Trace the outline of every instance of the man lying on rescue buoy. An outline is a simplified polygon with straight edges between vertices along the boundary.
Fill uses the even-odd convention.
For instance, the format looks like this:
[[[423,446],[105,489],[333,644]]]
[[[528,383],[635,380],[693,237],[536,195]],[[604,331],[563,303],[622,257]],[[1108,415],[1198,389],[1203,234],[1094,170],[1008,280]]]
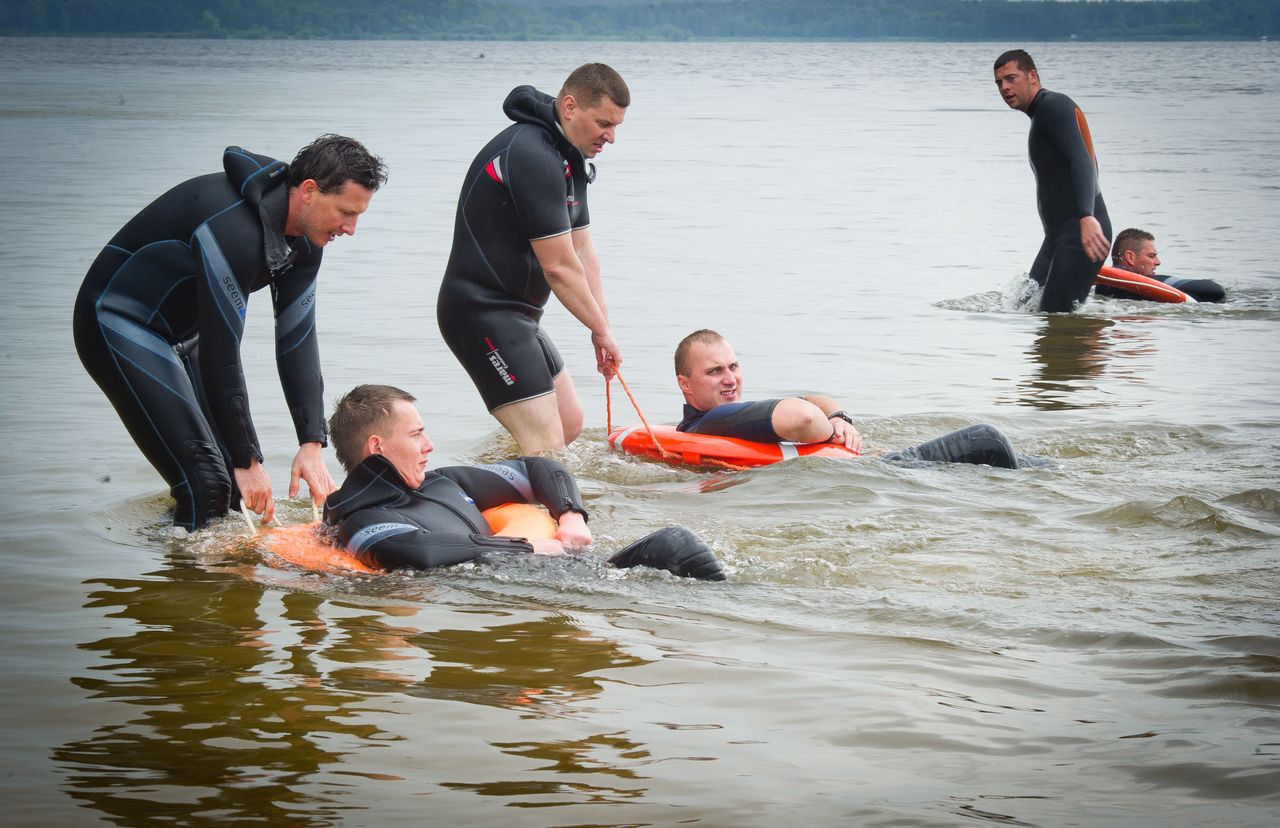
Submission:
[[[1155,245],[1154,235],[1141,229],[1128,228],[1117,234],[1112,251],[1113,266],[1131,272],[1156,280],[1175,288],[1190,296],[1198,302],[1218,303],[1225,301],[1225,289],[1219,284],[1209,279],[1193,279],[1157,274],[1156,270],[1162,263]],[[1099,284],[1094,287],[1096,294],[1115,298],[1143,298],[1121,288]]]
[[[340,543],[363,563],[383,569],[428,569],[475,560],[492,553],[525,553],[557,555],[592,544],[577,483],[561,463],[546,457],[524,457],[481,466],[458,466],[427,472],[428,456],[434,449],[410,393],[385,385],[359,385],[339,401],[329,422],[332,443],[348,478],[325,502],[324,523],[336,527]],[[724,580],[722,569],[710,548],[693,533],[682,527],[667,527],[644,537],[608,559],[616,567],[648,566],[703,580]],[[541,504],[558,523],[554,538],[534,540],[494,536],[481,511],[512,502]]]
[[[677,431],[730,437],[757,442],[836,443],[860,452],[863,440],[848,415],[833,398],[818,394],[743,402],[741,365],[730,343],[716,331],[704,328],[687,335],[677,346],[674,359],[677,382],[685,398],[684,417]],[[976,425],[952,432],[921,445],[884,455],[887,460],[917,460],[982,464],[1006,468],[1018,468],[1017,453],[1004,435],[992,425]]]

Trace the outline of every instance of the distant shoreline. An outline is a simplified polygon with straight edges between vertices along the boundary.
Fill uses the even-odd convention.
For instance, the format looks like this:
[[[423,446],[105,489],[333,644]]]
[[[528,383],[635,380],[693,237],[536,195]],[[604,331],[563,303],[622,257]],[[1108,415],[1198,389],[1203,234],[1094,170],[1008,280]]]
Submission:
[[[959,38],[951,37],[880,37],[876,38],[794,37],[690,37],[670,38],[623,36],[580,36],[568,37],[530,36],[466,36],[460,35],[414,36],[396,34],[353,37],[270,34],[246,34],[211,36],[206,34],[141,32],[135,33],[105,32],[0,32],[0,39],[86,39],[232,41],[295,42],[428,42],[520,43],[525,42],[550,43],[590,42],[613,43],[938,43],[1118,43],[1271,42],[1267,36],[1218,35],[1156,36],[1114,36],[1017,39],[990,37]]]

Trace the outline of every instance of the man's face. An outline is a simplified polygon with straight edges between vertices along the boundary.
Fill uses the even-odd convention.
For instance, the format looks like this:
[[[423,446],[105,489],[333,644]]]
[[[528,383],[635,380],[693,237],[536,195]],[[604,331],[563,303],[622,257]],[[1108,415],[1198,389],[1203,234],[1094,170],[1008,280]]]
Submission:
[[[687,364],[689,375],[678,375],[677,380],[687,402],[699,410],[708,411],[724,404],[740,401],[742,390],[741,367],[730,344],[724,339],[709,344],[696,341],[690,348]]]
[[[1040,85],[1037,71],[1033,69],[1028,72],[1018,68],[1016,61],[1010,61],[995,69],[994,76],[999,93],[1010,108],[1026,112],[1039,89]]]
[[[562,125],[567,138],[586,158],[594,158],[606,145],[615,141],[616,128],[623,122],[626,110],[615,103],[606,95],[602,95],[599,101],[591,107],[579,106],[574,96],[566,94],[561,102]]]
[[[424,480],[430,452],[434,450],[434,446],[425,433],[425,428],[419,413],[413,404],[402,400],[396,400],[392,408],[392,422],[387,434],[380,436],[371,453],[382,455],[390,461],[406,484],[416,489]]]
[[[330,193],[322,193],[314,180],[307,179],[291,191],[290,216],[286,224],[286,236],[304,236],[314,246],[323,247],[335,238],[344,235],[354,235],[359,216],[366,210],[374,192],[354,181],[347,181],[338,189]]]
[[[1143,240],[1138,250],[1126,250],[1122,256],[1122,260],[1127,268],[1144,276],[1153,277],[1161,263],[1154,241]]]

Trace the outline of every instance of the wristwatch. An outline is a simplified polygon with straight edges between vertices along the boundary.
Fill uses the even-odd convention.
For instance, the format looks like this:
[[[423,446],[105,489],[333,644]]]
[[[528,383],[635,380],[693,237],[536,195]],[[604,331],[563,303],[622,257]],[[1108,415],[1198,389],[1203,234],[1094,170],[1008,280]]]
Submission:
[[[853,421],[846,411],[842,409],[834,412],[828,415],[828,419],[840,418],[853,426]]]

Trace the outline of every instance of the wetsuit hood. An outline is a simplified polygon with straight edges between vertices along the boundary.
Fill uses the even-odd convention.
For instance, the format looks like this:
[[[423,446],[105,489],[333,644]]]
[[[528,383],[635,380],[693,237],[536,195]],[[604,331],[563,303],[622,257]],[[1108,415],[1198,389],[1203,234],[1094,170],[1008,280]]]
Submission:
[[[594,178],[594,165],[588,165],[585,157],[569,140],[559,122],[555,98],[540,91],[530,85],[521,85],[512,90],[504,101],[503,111],[509,118],[517,123],[529,124],[541,127],[551,135],[557,148],[565,158],[569,159],[571,164],[590,173],[589,178]]]
[[[388,459],[381,455],[370,455],[353,469],[341,486],[326,499],[324,519],[326,523],[337,524],[355,512],[388,504],[407,497],[411,490]]]
[[[292,263],[295,253],[288,244],[284,234],[288,206],[287,165],[283,162],[264,156],[251,153],[239,147],[231,146],[225,149],[223,159],[224,172],[247,203],[258,211],[264,233],[264,254],[267,266],[273,273],[285,269]]]

